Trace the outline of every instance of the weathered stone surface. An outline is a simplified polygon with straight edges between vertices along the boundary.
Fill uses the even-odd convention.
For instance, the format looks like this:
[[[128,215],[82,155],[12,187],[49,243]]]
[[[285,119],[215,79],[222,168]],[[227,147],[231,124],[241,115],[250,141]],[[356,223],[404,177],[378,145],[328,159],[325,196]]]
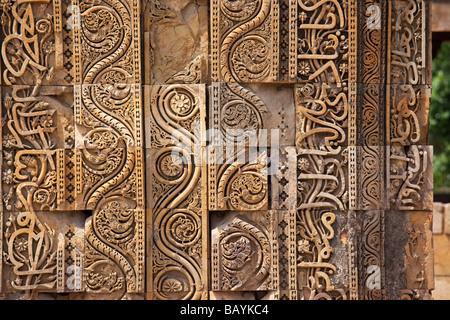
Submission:
[[[433,18],[431,22],[431,28],[433,32],[450,32],[450,23],[447,18],[450,13],[450,7],[447,1],[443,0],[432,0],[432,16]]]
[[[444,208],[444,231],[446,235],[450,235],[450,206],[448,205],[447,204]]]
[[[450,277],[448,276],[439,276],[437,275],[435,280],[436,288],[433,292],[433,299],[438,300],[448,300],[449,298],[448,292],[450,292]]]
[[[187,83],[182,79],[174,76],[184,72],[186,67],[188,72],[193,61],[196,61],[199,74],[194,83],[204,82],[207,75],[208,55],[208,8],[207,1],[179,0],[161,0],[159,1],[143,1],[144,8],[143,15],[149,19],[144,19],[144,32],[149,34],[148,45],[150,63],[149,65],[151,76],[145,84],[151,84],[155,82],[159,84],[172,83]],[[145,77],[149,77],[148,73]]]
[[[434,256],[435,268],[435,274],[438,276],[446,276],[450,275],[450,268],[448,263],[450,254],[450,240],[448,235],[442,234],[444,235],[435,235],[434,238],[435,258]]]
[[[393,299],[406,299],[410,294],[407,292],[417,292],[421,294],[415,298],[422,298],[428,295],[434,288],[434,276],[433,247],[431,226],[432,216],[426,212],[413,212],[387,211],[386,216],[385,250],[386,260],[386,265],[391,267],[386,269],[386,284],[387,296]],[[394,230],[399,230],[406,227],[406,232],[397,232]]]
[[[225,210],[236,211],[255,211],[269,209],[269,191],[268,158],[266,150],[260,150],[257,148],[249,148],[241,147],[235,154],[233,145],[230,147],[217,147],[213,146],[207,149],[208,169],[208,202],[210,211],[221,211]]]
[[[450,262],[450,236],[444,232],[444,221],[449,213],[449,204],[445,203],[434,203],[433,220],[433,231],[434,235],[433,239],[434,243],[434,269],[436,277],[435,280],[435,290],[433,293],[433,297],[438,300],[448,300],[450,297],[448,288],[450,280],[450,270],[449,266]]]
[[[432,203],[432,149],[428,144],[429,105],[431,92],[430,33],[430,0],[335,0],[331,1],[281,0],[95,0],[4,1],[0,8],[3,26],[0,33],[2,67],[1,92],[1,133],[0,296],[6,299],[238,299],[242,300],[281,299],[430,299],[433,288]],[[450,211],[433,228],[443,236],[438,242],[445,242],[450,232]],[[444,251],[436,256],[439,272],[447,272]]]
[[[445,208],[443,204],[441,203],[434,203],[433,206],[433,234],[442,234],[444,231],[444,224]]]
[[[252,147],[268,147],[291,146],[294,144],[295,130],[295,108],[293,88],[287,85],[267,84],[262,85],[258,84],[253,84],[249,85],[244,88],[235,84],[219,83],[213,83],[210,87],[210,109],[209,114],[211,134],[223,136],[224,144],[231,143],[236,139],[237,143],[245,144],[243,134],[245,132],[250,135],[248,144]]]

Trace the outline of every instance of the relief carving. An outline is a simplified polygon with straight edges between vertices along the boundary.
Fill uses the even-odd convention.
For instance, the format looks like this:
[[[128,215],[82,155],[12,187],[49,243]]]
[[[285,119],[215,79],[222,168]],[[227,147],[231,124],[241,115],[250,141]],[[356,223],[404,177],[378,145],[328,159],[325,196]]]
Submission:
[[[150,109],[145,119],[151,124],[147,131],[152,138],[148,142],[148,159],[152,169],[147,173],[148,185],[152,193],[149,197],[148,204],[152,211],[152,246],[153,256],[150,261],[152,268],[152,277],[150,281],[152,288],[152,298],[160,300],[177,299],[199,299],[205,296],[206,280],[203,274],[205,242],[202,225],[206,223],[203,210],[204,200],[203,188],[206,183],[203,179],[204,171],[202,167],[203,159],[202,144],[205,128],[205,85],[183,84],[174,84],[166,86],[154,86],[145,90],[150,102]]]
[[[212,271],[212,290],[217,291],[258,290],[271,290],[275,289],[272,277],[274,276],[272,272],[273,264],[273,246],[277,247],[277,243],[272,242],[271,233],[273,229],[273,217],[270,211],[266,213],[246,214],[246,218],[238,216],[233,219],[218,226],[212,231],[212,259],[215,265]]]
[[[431,94],[429,38],[429,1],[423,0],[208,0],[4,0],[1,5],[1,126],[0,297],[8,299],[125,299],[182,300],[247,298],[293,300],[430,299],[433,281],[429,212],[432,208],[432,149],[428,144],[429,107]]]
[[[64,74],[62,67],[56,60],[62,59],[61,24],[61,9],[49,1],[36,2],[24,1],[5,3],[2,8],[2,60],[5,67],[2,74],[2,82],[5,86],[2,98],[2,135],[3,157],[2,174],[4,215],[2,212],[3,254],[2,260],[12,269],[5,268],[4,272],[10,276],[3,286],[7,292],[19,291],[24,293],[27,298],[35,298],[39,291],[64,291],[62,280],[67,266],[64,261],[64,237],[60,230],[56,230],[54,225],[46,223],[39,211],[65,210],[65,159],[64,140],[56,135],[64,135],[60,117],[67,116],[70,121],[72,115],[66,110],[70,107],[71,89],[66,87],[50,87],[56,81],[60,81]],[[48,6],[46,10],[39,10],[43,4]]]
[[[388,85],[386,89],[388,99],[386,112],[387,124],[387,142],[390,147],[388,163],[390,177],[387,182],[391,193],[388,200],[400,210],[431,210],[430,201],[432,183],[424,172],[428,170],[429,156],[432,152],[430,147],[426,146],[427,142],[428,111],[431,92],[429,85],[429,74],[426,67],[428,57],[427,40],[429,36],[426,29],[427,23],[425,12],[428,6],[427,2],[421,0],[411,1],[389,4],[391,18],[389,26],[393,30],[388,43],[389,47],[387,76],[392,85]],[[406,170],[406,174],[400,170]]]

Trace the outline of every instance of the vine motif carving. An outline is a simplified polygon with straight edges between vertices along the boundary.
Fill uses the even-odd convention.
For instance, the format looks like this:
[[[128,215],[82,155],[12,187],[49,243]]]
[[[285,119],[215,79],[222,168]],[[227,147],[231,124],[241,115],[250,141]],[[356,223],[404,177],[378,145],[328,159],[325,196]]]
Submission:
[[[209,206],[211,210],[260,210],[267,207],[268,199],[267,154],[257,154],[255,163],[247,163],[246,157],[250,158],[250,152],[247,148],[234,153],[231,158],[225,149],[236,144],[248,147],[256,146],[255,138],[264,126],[262,115],[268,112],[264,104],[256,95],[234,83],[219,83],[212,86],[213,98],[211,99],[212,107],[210,113],[212,121],[212,130],[215,136],[211,138],[211,144],[208,148],[209,158],[209,190],[215,195],[209,199]]]
[[[219,5],[221,21],[221,26],[226,30],[221,30],[221,38],[220,57],[213,57],[220,61],[221,69],[221,80],[228,82],[234,82],[263,81],[268,79],[271,71],[271,52],[270,40],[271,30],[269,17],[271,10],[271,0],[255,0],[236,3],[232,1],[222,0]]]
[[[385,295],[384,264],[384,250],[383,246],[385,237],[384,232],[384,211],[368,211],[363,223],[361,249],[363,254],[362,258],[361,287],[363,297],[367,300],[380,300],[384,299]]]
[[[360,60],[362,61],[362,67],[358,74],[363,83],[360,87],[360,100],[363,107],[359,115],[363,120],[359,132],[359,141],[362,141],[360,152],[363,159],[360,166],[362,190],[360,200],[358,207],[365,210],[376,209],[383,207],[383,182],[382,178],[384,170],[383,167],[384,142],[385,137],[383,116],[384,108],[383,104],[385,95],[384,90],[380,85],[385,83],[385,68],[382,62],[386,57],[386,53],[381,44],[386,41],[384,32],[385,26],[380,20],[375,20],[379,25],[375,28],[369,28],[368,19],[378,19],[378,17],[385,13],[384,5],[379,1],[367,0],[360,10],[360,17],[359,26],[363,42],[359,49]],[[379,15],[371,10],[373,8],[379,8]]]
[[[262,100],[249,90],[245,89],[234,83],[220,83],[214,84],[212,90],[217,91],[217,98],[212,100],[212,108],[210,114],[213,121],[211,130],[216,130],[218,135],[214,140],[215,145],[222,145],[228,143],[245,143],[245,138],[249,138],[250,133],[257,137],[260,130],[265,128],[263,117],[268,111]],[[249,144],[255,146],[254,138]]]
[[[224,164],[215,164],[218,159],[218,163],[223,162],[218,158],[214,159],[210,165],[213,172],[210,171],[210,176],[215,179],[209,182],[210,188],[214,188],[216,195],[216,202],[209,201],[210,210],[263,210],[268,208],[268,189],[267,166],[267,159],[265,154],[261,154],[254,163],[244,163],[233,158],[228,159]],[[221,150],[217,147],[214,151]]]
[[[266,290],[272,288],[273,284],[271,280],[272,274],[272,261],[273,257],[271,252],[272,244],[271,240],[268,235],[253,222],[249,222],[239,217],[235,217],[232,221],[223,227],[213,242],[218,245],[218,250],[214,254],[213,259],[217,260],[220,267],[219,274],[213,275],[213,281],[217,281],[219,284],[215,290],[228,290],[232,291],[241,290]],[[266,225],[270,229],[270,226]]]
[[[89,291],[96,292],[113,292],[117,290],[127,290],[132,292],[137,290],[137,277],[133,262],[135,262],[136,240],[135,235],[137,227],[136,214],[136,210],[131,210],[118,202],[114,201],[108,203],[103,207],[99,211],[87,225],[87,241],[88,245],[87,252],[88,257],[86,270],[87,272],[87,286]],[[102,254],[110,259],[96,259],[90,261],[96,254]],[[103,270],[101,265],[108,265]],[[111,272],[104,273],[105,269]]]
[[[179,204],[186,200],[200,181],[200,172],[201,154],[198,147],[201,143],[201,134],[204,127],[204,98],[200,98],[205,89],[201,86],[191,85],[172,85],[153,89],[151,96],[151,121],[156,125],[150,129],[154,133],[161,133],[153,137],[160,138],[151,142],[155,170],[152,171],[152,187],[162,191],[153,194],[152,207],[156,209],[162,209],[170,206],[172,202]]]
[[[158,256],[153,259],[153,280],[155,288],[154,294],[156,299],[160,300],[183,299],[200,299],[202,296],[202,287],[203,283],[201,270],[202,264],[202,246],[201,213],[188,209],[178,209],[174,210],[161,210],[155,217],[154,226],[158,228],[154,235],[154,249]]]
[[[142,217],[144,205],[142,189],[142,145],[140,98],[140,61],[139,54],[136,50],[139,39],[139,33],[135,18],[137,5],[135,1],[106,0],[100,3],[80,2],[75,1],[74,5],[80,9],[79,22],[79,27],[74,29],[75,63],[75,81],[74,112],[76,129],[82,133],[77,141],[76,166],[77,205],[79,209],[93,209],[93,217],[86,225],[86,262],[85,267],[88,290],[92,292],[119,292],[122,296],[127,293],[143,291],[143,249]],[[83,180],[87,182],[83,189],[81,185]],[[104,265],[104,269],[99,269],[98,265]]]
[[[192,60],[184,70],[170,77],[166,82],[166,84],[200,84],[202,79],[203,60],[201,56],[197,56],[193,61]]]
[[[154,191],[150,200],[150,204],[154,212],[153,217],[153,229],[152,244],[155,254],[152,260],[153,271],[152,275],[153,287],[153,298],[160,300],[183,299],[201,299],[204,294],[203,290],[206,286],[202,271],[203,248],[205,239],[202,233],[202,223],[204,223],[201,207],[202,203],[201,184],[202,169],[201,171],[202,155],[198,148],[201,144],[201,140],[205,126],[205,90],[203,85],[187,84],[173,84],[166,86],[157,86],[147,93],[150,98],[150,117],[154,126],[151,130],[156,134],[151,142],[152,161],[154,170],[150,171],[150,181]]]

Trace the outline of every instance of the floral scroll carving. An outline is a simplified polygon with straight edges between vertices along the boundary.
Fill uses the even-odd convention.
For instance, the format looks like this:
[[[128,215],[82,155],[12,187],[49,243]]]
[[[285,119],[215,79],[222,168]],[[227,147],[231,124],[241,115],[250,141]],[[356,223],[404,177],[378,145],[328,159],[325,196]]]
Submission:
[[[290,300],[427,299],[432,288],[430,221],[432,206],[432,149],[428,144],[428,113],[430,96],[429,0],[212,0],[208,1],[128,0],[6,0],[0,4],[1,78],[1,122],[0,299],[126,299],[183,300],[250,298]]]
[[[221,291],[222,290],[234,291],[239,290],[266,290],[274,287],[275,285],[272,272],[274,265],[273,259],[275,258],[272,253],[277,244],[272,242],[270,235],[272,229],[273,219],[272,215],[268,213],[265,218],[257,219],[259,223],[240,217],[236,217],[230,222],[218,228],[218,234],[213,230],[212,253],[212,259],[215,264],[212,273],[213,290]]]
[[[147,92],[150,99],[150,108],[148,118],[152,125],[149,129],[151,133],[149,156],[152,170],[147,174],[152,194],[148,201],[153,211],[152,223],[153,227],[152,246],[153,256],[151,260],[152,275],[153,299],[163,300],[178,299],[201,299],[205,294],[206,281],[202,269],[204,265],[203,255],[206,238],[203,234],[204,215],[202,210],[203,198],[201,191],[203,180],[201,140],[205,129],[205,89],[203,85],[187,84],[174,84],[166,86],[156,86]]]

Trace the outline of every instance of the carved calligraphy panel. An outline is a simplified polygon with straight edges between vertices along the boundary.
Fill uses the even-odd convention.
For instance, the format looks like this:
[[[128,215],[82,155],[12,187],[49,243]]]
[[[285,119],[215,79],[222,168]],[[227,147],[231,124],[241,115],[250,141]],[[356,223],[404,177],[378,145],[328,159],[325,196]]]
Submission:
[[[2,5],[2,160],[2,213],[0,218],[2,246],[2,261],[0,265],[2,272],[2,292],[28,298],[36,298],[39,291],[60,292],[70,291],[65,282],[66,273],[82,266],[82,260],[71,256],[72,249],[83,252],[83,232],[76,217],[59,212],[48,216],[48,212],[71,210],[71,199],[66,190],[67,171],[65,163],[73,147],[73,115],[71,111],[73,96],[71,69],[71,47],[69,31],[62,27],[67,18],[63,12],[69,3],[43,1],[25,1],[21,2],[7,2]],[[61,214],[61,221],[71,222],[72,226],[55,224],[55,215]],[[67,248],[71,241],[65,236],[77,233],[78,241],[72,243],[68,253]],[[71,263],[70,259],[78,260],[76,264]]]

